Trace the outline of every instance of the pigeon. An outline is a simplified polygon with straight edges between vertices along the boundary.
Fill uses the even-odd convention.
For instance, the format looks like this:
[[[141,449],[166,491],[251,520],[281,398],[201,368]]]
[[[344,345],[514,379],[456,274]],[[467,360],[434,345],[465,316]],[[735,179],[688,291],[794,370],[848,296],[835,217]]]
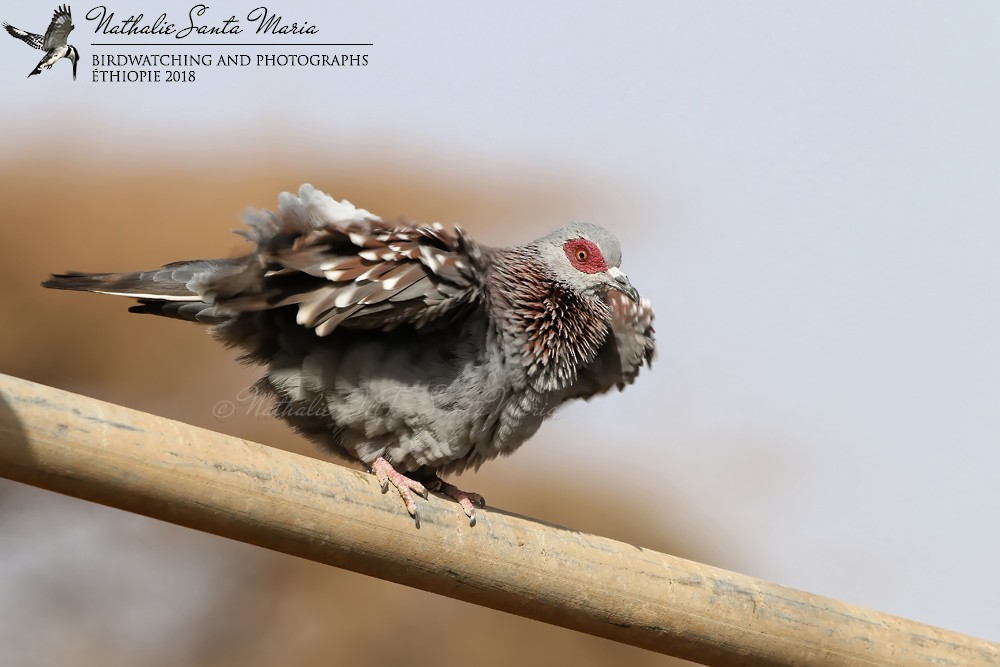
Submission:
[[[458,225],[387,222],[345,200],[338,201],[307,184],[296,194],[281,193],[278,211],[248,212],[243,234],[255,247],[240,258],[180,261],[153,270],[129,273],[69,273],[52,275],[43,287],[126,296],[138,301],[128,310],[207,324],[216,339],[242,351],[242,360],[268,369],[253,391],[274,400],[274,414],[325,450],[362,464],[375,474],[384,494],[393,485],[411,516],[420,525],[416,497],[437,491],[456,500],[473,525],[484,498],[445,482],[441,475],[456,474],[519,448],[559,406],[572,399],[586,399],[633,383],[643,365],[651,365],[655,350],[652,308],[620,270],[621,248],[612,233],[597,224],[575,222],[524,245],[502,249],[477,243]]]

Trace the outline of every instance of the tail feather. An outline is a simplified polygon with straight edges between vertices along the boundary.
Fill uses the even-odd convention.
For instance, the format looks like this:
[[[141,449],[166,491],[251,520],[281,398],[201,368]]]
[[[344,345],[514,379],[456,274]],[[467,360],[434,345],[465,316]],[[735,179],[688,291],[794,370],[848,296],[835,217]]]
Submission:
[[[138,304],[130,307],[128,312],[140,314],[148,314],[208,324],[220,324],[231,319],[232,316],[220,315],[213,305],[200,301],[157,301],[141,299]]]
[[[47,288],[91,292],[135,298],[140,302],[130,308],[131,312],[154,314],[163,316],[209,323],[215,323],[224,319],[214,313],[214,307],[205,301],[191,285],[195,277],[204,273],[232,266],[237,260],[196,260],[169,264],[159,269],[139,272],[113,273],[93,273],[71,272],[53,275],[41,285]]]

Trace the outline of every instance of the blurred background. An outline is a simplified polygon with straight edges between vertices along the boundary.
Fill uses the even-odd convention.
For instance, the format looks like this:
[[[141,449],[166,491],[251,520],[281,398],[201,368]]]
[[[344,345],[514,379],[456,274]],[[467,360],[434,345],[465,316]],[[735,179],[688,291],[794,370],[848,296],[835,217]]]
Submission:
[[[262,53],[367,52],[366,68],[198,68],[195,83],[101,84],[92,82],[94,26],[83,18],[90,6],[74,5],[74,43],[83,55],[76,83],[67,63],[25,80],[40,53],[0,34],[1,200],[0,371],[313,456],[321,454],[279,423],[251,414],[221,423],[211,413],[218,400],[232,400],[259,376],[192,324],[130,315],[120,298],[43,291],[37,284],[50,272],[145,269],[178,259],[236,255],[247,248],[231,233],[245,209],[275,207],[278,193],[306,182],[385,217],[461,224],[483,243],[526,242],[570,220],[600,221],[620,236],[626,273],[657,309],[658,362],[624,393],[565,408],[515,455],[460,479],[495,506],[986,638],[1000,641],[1000,582],[986,575],[1000,559],[1000,262],[999,4],[989,2],[657,3],[416,3],[285,2],[271,10],[321,28],[314,41],[374,43],[363,48],[261,49]],[[661,656],[0,480],[0,664],[159,665],[381,664],[419,654],[441,663],[665,664]],[[48,6],[4,1],[0,19],[39,31],[50,18]],[[117,2],[116,16],[188,12],[176,3]],[[256,5],[225,0],[211,11],[242,16]],[[589,482],[560,479],[559,466],[569,465]]]

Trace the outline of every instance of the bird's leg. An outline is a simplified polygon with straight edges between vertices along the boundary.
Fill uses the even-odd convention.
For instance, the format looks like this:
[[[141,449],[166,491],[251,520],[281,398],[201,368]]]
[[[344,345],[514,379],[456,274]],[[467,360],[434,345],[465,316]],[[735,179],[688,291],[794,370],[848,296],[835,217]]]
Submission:
[[[417,509],[414,497],[414,493],[426,498],[429,493],[423,484],[400,473],[383,457],[379,457],[371,464],[371,470],[376,476],[383,493],[387,492],[389,483],[396,487],[405,504],[406,509],[412,517],[417,518]]]
[[[472,492],[466,492],[447,482],[435,475],[428,483],[431,489],[450,497],[459,503],[465,513],[470,519],[470,525],[475,523],[476,519],[475,512],[475,506],[483,507],[487,506],[485,500],[480,494]]]

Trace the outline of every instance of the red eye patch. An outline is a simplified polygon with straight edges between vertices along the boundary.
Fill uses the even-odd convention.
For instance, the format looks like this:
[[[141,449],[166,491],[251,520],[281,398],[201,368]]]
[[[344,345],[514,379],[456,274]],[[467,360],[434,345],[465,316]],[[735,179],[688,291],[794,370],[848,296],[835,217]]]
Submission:
[[[607,266],[604,257],[596,244],[586,239],[580,238],[567,241],[564,245],[564,251],[571,264],[577,269],[583,272],[592,274],[607,271]]]

